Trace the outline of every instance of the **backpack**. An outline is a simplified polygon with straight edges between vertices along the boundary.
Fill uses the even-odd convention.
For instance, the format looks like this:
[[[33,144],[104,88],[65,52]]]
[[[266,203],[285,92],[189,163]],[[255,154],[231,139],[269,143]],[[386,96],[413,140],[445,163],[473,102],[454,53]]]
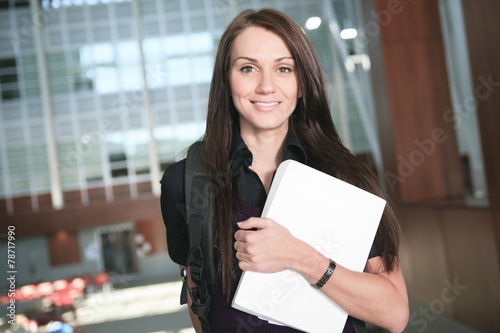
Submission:
[[[210,332],[208,317],[211,299],[208,291],[207,284],[214,284],[216,275],[213,253],[213,226],[215,194],[213,190],[208,167],[205,162],[203,152],[204,141],[196,141],[189,149],[186,157],[184,182],[185,186],[186,220],[190,246],[185,267],[181,273],[183,284],[181,294],[181,305],[188,303],[187,294],[188,292],[192,301],[191,310],[200,320],[203,333]],[[368,332],[365,323],[353,317],[349,317],[356,333],[363,333]],[[198,286],[194,288],[188,287],[187,270],[189,266],[192,281]]]
[[[185,266],[181,274],[184,281],[181,294],[181,304],[187,304],[187,292],[192,300],[191,310],[200,320],[203,332],[210,332],[207,317],[210,310],[210,296],[206,285],[215,283],[216,272],[213,255],[213,230],[214,192],[211,187],[209,171],[203,156],[203,141],[197,141],[190,147],[186,158],[184,183],[185,187],[186,219],[190,248]],[[192,281],[198,285],[194,288],[189,287],[187,281],[187,268],[190,268],[190,274]]]

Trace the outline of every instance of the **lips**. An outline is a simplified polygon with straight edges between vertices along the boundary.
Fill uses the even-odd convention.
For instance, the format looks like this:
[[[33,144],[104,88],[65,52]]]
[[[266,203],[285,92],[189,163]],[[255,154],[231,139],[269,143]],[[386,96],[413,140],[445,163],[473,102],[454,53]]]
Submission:
[[[254,104],[258,106],[267,107],[269,107],[274,106],[279,104],[279,102],[251,102]]]

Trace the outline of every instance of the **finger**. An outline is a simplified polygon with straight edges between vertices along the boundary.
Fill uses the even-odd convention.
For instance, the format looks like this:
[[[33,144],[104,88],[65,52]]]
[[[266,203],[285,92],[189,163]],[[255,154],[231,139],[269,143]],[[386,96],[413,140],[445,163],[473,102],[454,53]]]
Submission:
[[[234,244],[234,249],[238,252],[246,252],[246,247],[244,242],[240,241],[236,241]]]
[[[253,231],[243,230],[239,230],[235,233],[234,237],[236,241],[244,242],[248,242],[250,236],[252,235]]]
[[[247,230],[255,228],[258,229],[262,229],[269,226],[270,225],[270,221],[269,219],[254,217],[252,217],[244,221],[238,223],[238,227],[241,229],[245,229]]]
[[[240,260],[238,263],[239,268],[243,271],[251,271],[260,272],[265,270],[265,268],[263,265],[249,261],[245,260]]]
[[[240,261],[245,261],[250,263],[251,261],[251,260],[250,256],[246,253],[239,251],[237,252],[236,253],[236,258]]]
[[[239,268],[243,271],[251,271],[253,270],[253,266],[249,263],[245,261],[239,261],[238,264]]]

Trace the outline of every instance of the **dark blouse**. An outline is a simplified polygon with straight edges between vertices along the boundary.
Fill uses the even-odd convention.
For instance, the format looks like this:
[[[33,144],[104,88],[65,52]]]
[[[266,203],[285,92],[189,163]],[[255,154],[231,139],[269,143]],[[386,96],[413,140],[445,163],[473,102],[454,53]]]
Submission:
[[[185,198],[184,179],[184,159],[166,168],[162,180],[161,206],[164,222],[167,229],[167,241],[169,253],[172,260],[180,265],[185,265],[189,247],[188,235],[184,216],[180,207],[184,207]],[[260,216],[267,197],[264,186],[256,173],[249,168],[252,164],[253,156],[241,137],[239,132],[235,131],[231,153],[231,162],[240,176],[239,183],[241,202],[233,218],[233,224],[256,216]],[[226,301],[226,297],[223,293],[220,285],[220,277],[214,285],[208,287],[212,298],[211,310],[209,319],[212,332],[299,332],[287,327],[270,324],[266,321],[261,320],[254,316],[232,308]],[[306,153],[295,135],[290,132],[286,139],[283,151],[283,160],[292,159],[307,165]],[[352,322],[353,318],[349,317],[343,332],[354,332]],[[378,256],[376,249],[373,245],[369,258]],[[238,267],[236,274],[238,280],[241,273]],[[214,251],[215,257],[218,261],[218,251]]]

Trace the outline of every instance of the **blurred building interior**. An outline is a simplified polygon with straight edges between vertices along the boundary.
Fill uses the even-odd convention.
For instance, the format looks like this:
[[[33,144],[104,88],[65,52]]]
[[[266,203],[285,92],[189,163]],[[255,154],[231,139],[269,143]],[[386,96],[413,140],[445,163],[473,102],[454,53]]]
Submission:
[[[401,260],[411,300],[417,305],[410,314],[409,328],[421,333],[439,313],[480,332],[500,332],[500,116],[500,44],[496,25],[500,12],[500,2],[493,0],[288,0],[12,0],[0,2],[0,253],[7,253],[9,229],[15,232],[17,286],[81,277],[92,278],[104,272],[113,280],[163,280],[168,259],[165,233],[159,203],[161,173],[167,165],[183,157],[188,146],[203,135],[210,82],[218,41],[228,23],[240,11],[247,8],[273,7],[283,11],[300,23],[317,49],[327,77],[333,117],[344,144],[373,168],[397,208],[404,234]],[[2,270],[0,288],[8,288]]]

